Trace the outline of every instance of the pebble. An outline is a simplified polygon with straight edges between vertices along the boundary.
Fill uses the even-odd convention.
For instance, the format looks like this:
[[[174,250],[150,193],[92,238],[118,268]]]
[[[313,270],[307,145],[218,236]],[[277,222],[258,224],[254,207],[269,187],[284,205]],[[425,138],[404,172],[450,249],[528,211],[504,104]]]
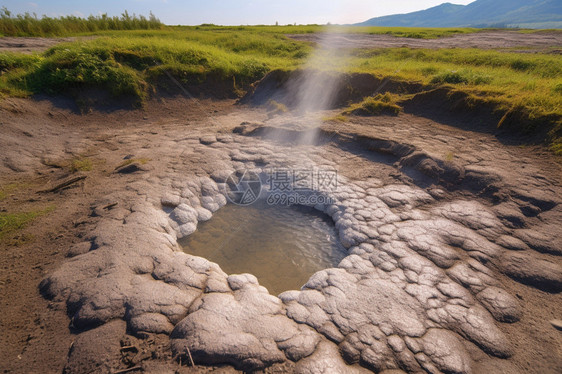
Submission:
[[[562,331],[562,320],[556,319],[550,321],[551,325],[558,330]]]

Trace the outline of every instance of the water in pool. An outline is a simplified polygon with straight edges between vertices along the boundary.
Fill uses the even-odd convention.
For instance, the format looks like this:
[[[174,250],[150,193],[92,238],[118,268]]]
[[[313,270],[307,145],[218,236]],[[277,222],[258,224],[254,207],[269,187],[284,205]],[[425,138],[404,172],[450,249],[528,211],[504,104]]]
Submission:
[[[215,213],[210,221],[200,223],[196,232],[180,242],[186,253],[203,257],[219,264],[224,271],[229,274],[251,273],[257,277],[261,285],[265,287],[273,294],[278,294],[288,290],[299,289],[306,283],[309,277],[317,271],[336,266],[347,254],[337,238],[333,223],[329,217],[313,208],[301,206],[271,206],[264,203],[255,203],[250,206],[227,205]]]

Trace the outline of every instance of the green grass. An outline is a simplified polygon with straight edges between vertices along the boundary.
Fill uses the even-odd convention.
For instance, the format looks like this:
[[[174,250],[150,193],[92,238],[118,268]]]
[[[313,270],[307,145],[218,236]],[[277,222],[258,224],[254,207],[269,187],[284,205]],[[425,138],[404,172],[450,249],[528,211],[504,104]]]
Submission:
[[[316,25],[296,26],[230,26],[201,25],[197,26],[167,26],[160,29],[82,31],[62,28],[59,35],[96,35],[94,39],[83,39],[70,43],[59,44],[43,53],[28,55],[0,52],[0,95],[24,97],[38,93],[57,94],[75,94],[90,88],[105,90],[114,97],[132,98],[135,104],[140,105],[153,93],[166,84],[169,73],[189,90],[209,83],[211,91],[226,90],[240,95],[253,83],[273,69],[291,70],[304,67],[313,50],[311,44],[290,39],[284,34],[313,33],[324,31],[324,27]],[[469,95],[475,103],[489,103],[500,112],[521,111],[531,120],[552,127],[551,136],[556,152],[562,152],[558,146],[562,141],[562,60],[556,54],[470,49],[422,49],[393,48],[352,50],[336,58],[331,54],[315,57],[320,69],[366,73],[400,82],[416,83],[428,89],[445,86],[454,91],[461,91]],[[474,29],[423,29],[367,27],[332,27],[331,32],[348,32],[431,38],[478,31]]]
[[[178,26],[174,28],[184,30],[189,28],[197,30],[227,32],[265,33],[272,34],[306,34],[323,32],[327,31],[335,33],[352,33],[378,35],[390,35],[398,37],[405,37],[423,39],[432,39],[450,36],[457,34],[462,34],[479,32],[481,29],[469,28],[427,28],[405,27],[387,27],[365,26],[338,26],[336,25],[327,27],[323,25],[297,25],[275,26],[259,25],[261,26],[228,26],[206,25],[195,26],[195,27]]]
[[[470,49],[415,50],[401,48],[393,49],[362,50],[356,52],[350,70],[358,72],[369,72],[403,81],[414,82],[434,86],[445,85],[467,93],[481,100],[492,101],[498,105],[500,109],[507,110],[517,107],[525,108],[534,118],[555,116],[562,117],[562,61],[558,56],[545,54],[528,54]]]
[[[2,201],[6,199],[11,193],[19,189],[19,184],[17,183],[11,183],[0,187],[0,201]]]
[[[361,102],[353,105],[342,113],[344,115],[354,114],[364,116],[374,116],[386,114],[387,115],[398,115],[402,108],[396,103],[396,97],[388,92],[384,94],[379,94],[373,97],[367,97]]]
[[[304,61],[312,47],[276,34],[190,30],[182,30],[105,32],[97,39],[57,45],[44,53],[24,57],[17,54],[0,54],[0,69],[5,73],[0,76],[0,93],[12,96],[23,96],[43,92],[52,94],[73,92],[92,87],[106,90],[116,97],[125,96],[134,98],[139,105],[147,96],[150,87],[156,85],[167,71],[186,86],[198,85],[211,79],[222,82],[228,82],[233,90],[247,87],[274,68],[294,68]]]
[[[91,162],[93,161],[88,158],[81,157],[73,159],[72,159],[69,166],[70,171],[74,173],[74,172],[83,171],[91,171],[93,167],[93,163]]]
[[[7,236],[16,232],[22,229],[32,221],[38,217],[42,216],[51,212],[54,210],[54,207],[48,207],[41,210],[26,212],[11,213],[3,212],[0,213],[0,240],[2,240]]]
[[[0,201],[6,200],[6,199],[12,195],[25,191],[32,187],[32,184],[27,182],[14,182],[16,183],[11,183],[0,186]]]
[[[165,26],[151,13],[149,17],[130,15],[125,11],[121,17],[109,17],[105,14],[98,16],[91,16],[87,18],[82,18],[73,16],[69,16],[54,18],[45,16],[38,18],[34,15],[28,13],[13,15],[7,8],[3,7],[0,11],[0,36],[64,36],[106,30],[160,29]]]
[[[60,169],[65,169],[72,173],[75,173],[79,171],[91,171],[94,166],[94,161],[87,157],[82,156],[78,156],[71,159],[59,160],[43,159],[42,163],[47,166]],[[99,159],[95,162],[99,163]]]

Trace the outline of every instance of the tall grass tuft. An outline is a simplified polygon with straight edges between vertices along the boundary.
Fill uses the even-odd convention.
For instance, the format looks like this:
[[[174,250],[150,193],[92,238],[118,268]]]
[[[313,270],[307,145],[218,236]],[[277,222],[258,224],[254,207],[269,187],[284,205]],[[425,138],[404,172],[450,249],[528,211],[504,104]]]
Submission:
[[[71,34],[89,33],[94,32],[110,30],[136,30],[141,29],[148,30],[161,29],[165,26],[151,12],[148,18],[142,15],[131,15],[126,11],[119,17],[110,17],[105,14],[98,16],[91,15],[87,18],[83,18],[72,16],[66,16],[54,18],[46,16],[39,18],[34,14],[27,13],[14,15],[4,6],[0,11],[0,36],[38,36],[42,37],[51,36],[65,36]]]

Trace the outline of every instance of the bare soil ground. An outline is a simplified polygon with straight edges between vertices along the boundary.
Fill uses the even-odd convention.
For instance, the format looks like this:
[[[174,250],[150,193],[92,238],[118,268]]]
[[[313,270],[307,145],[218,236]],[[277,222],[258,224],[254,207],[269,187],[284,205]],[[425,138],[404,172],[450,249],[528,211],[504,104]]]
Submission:
[[[351,34],[332,35],[330,39],[330,46],[344,48],[428,48],[432,49],[451,48],[469,48],[492,49],[524,48],[533,51],[542,51],[546,50],[552,53],[562,53],[562,41],[562,33],[550,32],[544,32],[527,34],[514,31],[488,31],[483,32],[464,34],[457,34],[450,37],[435,39],[428,39],[406,38],[389,35]],[[318,43],[322,42],[323,34],[297,34],[288,36],[296,40]],[[553,51],[552,47],[556,47]]]
[[[59,43],[75,41],[82,38],[73,37],[55,38],[24,37],[0,37],[0,52],[7,52],[30,53],[43,51]]]
[[[194,101],[178,98],[151,101],[144,110],[105,112],[95,112],[85,115],[76,114],[69,101],[6,99],[1,104],[2,160],[0,186],[17,183],[19,187],[0,203],[2,211],[32,211],[54,206],[54,211],[38,218],[22,231],[11,234],[0,243],[2,310],[0,315],[1,341],[0,363],[5,373],[56,373],[62,371],[66,363],[68,350],[75,338],[71,323],[64,311],[41,296],[38,286],[43,277],[65,260],[68,248],[81,237],[81,226],[89,221],[93,207],[89,204],[117,188],[112,172],[123,160],[148,144],[158,143],[160,137],[169,132],[217,131],[230,133],[233,127],[245,120],[262,120],[266,118],[265,112],[235,105],[233,101]],[[349,123],[326,125],[325,130],[378,137],[393,140],[406,140],[433,155],[471,161],[479,160],[483,167],[510,176],[535,174],[539,181],[544,179],[557,186],[562,186],[562,166],[542,147],[516,147],[503,145],[491,134],[470,132],[426,119],[405,114],[398,117],[358,118]],[[524,300],[525,330],[507,325],[508,333],[517,344],[516,358],[519,367],[529,372],[551,372],[560,353],[555,351],[561,335],[547,322],[556,317],[561,301],[560,296],[546,294],[505,278],[502,282]],[[358,156],[347,161],[348,178],[362,178],[368,171],[371,160]],[[84,181],[58,193],[37,193],[76,175],[88,176]],[[85,157],[93,161],[92,170],[73,172],[63,165],[70,160]],[[186,372],[207,372],[213,368],[181,368]],[[154,365],[161,369],[169,365],[156,360]],[[551,347],[552,355],[545,355],[545,347]],[[152,160],[152,167],[158,168],[158,160]],[[163,350],[160,345],[150,350]],[[121,146],[125,138],[128,147]],[[342,151],[334,148],[334,154]]]
[[[234,105],[232,100],[215,101],[211,100],[196,101],[179,98],[152,99],[142,110],[93,111],[82,115],[71,101],[64,99],[3,99],[0,103],[0,188],[11,184],[16,186],[0,204],[1,212],[20,212],[53,210],[36,219],[22,230],[10,234],[0,240],[0,332],[0,369],[6,373],[61,373],[66,364],[68,352],[76,337],[70,319],[59,306],[44,299],[39,291],[40,280],[65,261],[71,244],[80,241],[82,226],[89,221],[94,207],[90,204],[117,188],[113,173],[116,167],[148,145],[166,141],[164,134],[170,132],[187,133],[199,131],[227,133],[243,121],[264,120],[267,116],[263,110]],[[474,132],[412,115],[404,114],[397,117],[356,118],[349,123],[327,125],[326,130],[373,136],[410,143],[439,158],[450,158],[478,165],[513,180],[521,176],[535,176],[537,189],[545,182],[558,188],[562,185],[562,165],[545,148],[511,146],[488,133]],[[560,317],[561,295],[545,293],[506,278],[501,280],[505,288],[523,300],[524,318],[521,323],[505,326],[505,332],[515,344],[514,364],[518,372],[553,373],[560,369],[562,340],[560,333],[550,325],[549,320]],[[562,44],[562,34],[526,34],[487,32],[430,41],[368,35],[342,36],[341,42],[356,47],[380,47],[400,46],[432,48],[477,46],[483,48],[543,47]],[[166,354],[155,354],[165,350],[156,336],[146,349],[153,358],[152,372],[232,372],[230,368],[181,367],[174,364]],[[8,49],[23,51],[40,50],[67,39],[24,39],[0,38],[0,51]],[[350,178],[361,178],[369,167],[370,159],[358,156],[347,160]],[[39,193],[75,176],[87,176],[84,180],[56,193]],[[91,170],[72,170],[71,161],[79,159],[91,160]],[[292,36],[302,40],[317,41],[316,35]],[[288,368],[274,367],[270,372],[285,372]],[[151,167],[160,168],[159,160],[151,160]],[[474,348],[475,355],[483,354]]]

